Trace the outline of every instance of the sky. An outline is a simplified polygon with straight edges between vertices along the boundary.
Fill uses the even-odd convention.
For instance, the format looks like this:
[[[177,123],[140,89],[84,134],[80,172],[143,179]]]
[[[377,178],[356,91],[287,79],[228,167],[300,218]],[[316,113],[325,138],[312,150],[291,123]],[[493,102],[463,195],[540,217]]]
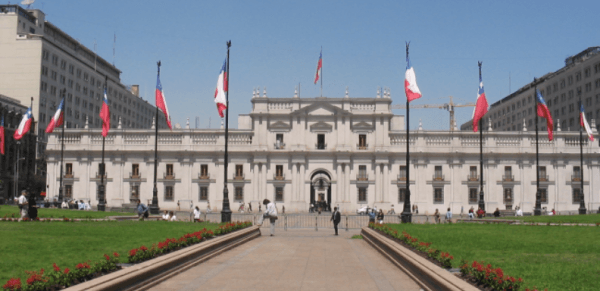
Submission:
[[[482,75],[488,102],[492,104],[539,77],[563,67],[565,58],[576,54],[589,47],[600,45],[597,23],[600,1],[404,1],[169,1],[141,0],[37,0],[31,8],[43,10],[47,19],[93,51],[95,42],[97,54],[113,63],[113,41],[116,34],[114,64],[122,71],[121,80],[125,85],[139,84],[142,97],[153,104],[156,85],[156,62],[161,61],[161,80],[173,123],[180,123],[184,127],[188,117],[191,127],[195,127],[195,117],[199,116],[201,128],[218,128],[221,122],[213,100],[218,75],[226,55],[226,42],[231,39],[229,83],[230,127],[237,128],[237,115],[249,113],[253,109],[250,101],[254,87],[266,88],[268,97],[293,97],[295,86],[300,86],[301,97],[319,97],[321,88],[313,82],[321,46],[323,53],[323,97],[343,97],[347,86],[351,97],[376,97],[377,87],[390,87],[393,104],[405,105],[404,76],[406,67],[405,42],[410,41],[410,56],[423,97],[410,105],[447,103],[451,95],[457,104],[476,102],[478,86],[478,61],[483,62]],[[417,129],[420,119],[425,130],[448,130],[450,113],[441,109],[412,109],[410,129]],[[471,119],[473,107],[456,108],[457,126]],[[405,115],[405,109],[397,109],[394,114]]]

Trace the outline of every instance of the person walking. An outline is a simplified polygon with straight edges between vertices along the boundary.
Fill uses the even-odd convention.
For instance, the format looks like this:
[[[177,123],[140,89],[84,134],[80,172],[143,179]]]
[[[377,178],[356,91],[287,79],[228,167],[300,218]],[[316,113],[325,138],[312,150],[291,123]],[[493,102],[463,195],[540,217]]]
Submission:
[[[452,215],[451,209],[449,208],[448,207],[447,212],[445,218],[446,219],[446,223],[451,223]]]
[[[200,222],[200,218],[201,212],[198,206],[196,206],[193,212],[194,216],[194,221],[192,222]]]
[[[139,201],[138,201],[137,205],[137,209],[139,220],[142,221],[149,216],[148,207]]]
[[[18,201],[18,205],[20,209],[21,219],[28,217],[28,201],[27,196],[28,194],[26,190],[22,190],[21,193],[21,197],[20,195],[17,201]]]
[[[379,224],[383,224],[384,216],[383,209],[380,209],[377,215],[377,221],[379,221]]]
[[[248,212],[251,213],[252,211],[251,201],[250,203],[249,201],[248,206]]]
[[[331,221],[333,222],[335,231],[335,235],[338,235],[338,224],[340,223],[341,219],[341,215],[339,211],[338,212],[338,207],[334,207],[334,211],[330,220]]]
[[[368,211],[369,220],[369,224],[373,223],[374,224],[375,222],[376,214],[374,210],[372,209],[370,209],[369,213]]]
[[[274,235],[275,225],[276,220],[278,219],[277,214],[277,210],[274,203],[270,202],[270,200],[266,199],[263,200],[263,204],[266,207],[265,212],[261,215],[257,224],[262,225],[265,218],[269,218],[270,222],[270,235],[272,236]]]
[[[436,224],[439,224],[440,222],[440,213],[438,209],[436,209],[434,215],[434,219]]]

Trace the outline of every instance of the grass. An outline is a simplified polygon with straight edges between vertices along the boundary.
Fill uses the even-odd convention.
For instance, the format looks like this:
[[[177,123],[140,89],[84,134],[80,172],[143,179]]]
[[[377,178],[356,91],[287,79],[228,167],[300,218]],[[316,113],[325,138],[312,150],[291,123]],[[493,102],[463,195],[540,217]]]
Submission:
[[[62,268],[67,267],[73,270],[76,264],[90,260],[93,262],[103,260],[103,254],[111,254],[117,251],[121,256],[121,262],[127,262],[127,255],[129,250],[144,245],[148,247],[167,238],[178,238],[186,233],[200,230],[204,228],[215,229],[218,224],[179,222],[155,221],[138,222],[134,221],[103,221],[99,222],[91,221],[83,222],[52,222],[48,223],[40,222],[0,222],[0,232],[2,236],[0,243],[0,256],[2,257],[0,267],[0,286],[7,282],[11,277],[20,277],[26,280],[24,270],[38,270],[42,268],[51,271],[53,262]]]
[[[541,223],[576,223],[593,224],[600,223],[600,214],[589,214],[585,215],[568,215],[546,216],[534,216],[518,217],[514,217],[514,219],[519,220],[526,222]]]
[[[393,229],[404,230],[421,241],[432,242],[432,247],[448,253],[454,256],[453,267],[459,267],[460,261],[464,259],[470,262],[474,260],[490,263],[495,267],[501,267],[507,275],[524,278],[525,286],[551,290],[597,290],[600,279],[600,228],[585,226],[533,226],[493,224],[489,225],[473,224],[444,224],[440,225],[428,224],[397,224],[390,225]]]
[[[354,235],[350,238],[353,239],[363,239],[363,236],[361,235]]]
[[[94,219],[105,218],[109,216],[127,216],[136,215],[133,213],[109,212],[91,211],[72,210],[64,209],[38,208],[38,217],[43,218],[60,218],[64,217],[71,218],[89,218]],[[6,215],[11,216],[13,213],[16,217],[20,217],[19,207],[15,206],[7,206],[5,205],[0,207],[0,218]]]

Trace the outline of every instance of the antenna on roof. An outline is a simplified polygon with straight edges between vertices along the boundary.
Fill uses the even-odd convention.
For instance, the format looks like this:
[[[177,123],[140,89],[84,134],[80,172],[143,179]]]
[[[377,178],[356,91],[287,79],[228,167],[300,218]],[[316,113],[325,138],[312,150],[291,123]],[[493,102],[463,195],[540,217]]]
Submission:
[[[34,0],[24,0],[20,3],[25,6],[26,6],[26,9],[30,9],[31,5],[36,1]]]

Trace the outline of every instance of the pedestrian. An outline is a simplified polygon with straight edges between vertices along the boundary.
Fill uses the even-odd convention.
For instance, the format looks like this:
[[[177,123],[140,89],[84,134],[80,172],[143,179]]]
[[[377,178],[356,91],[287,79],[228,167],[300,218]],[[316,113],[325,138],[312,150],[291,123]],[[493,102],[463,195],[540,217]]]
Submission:
[[[64,201],[61,203],[61,208],[64,209],[68,209],[69,207],[66,200],[62,200]]]
[[[440,223],[440,213],[438,209],[436,208],[434,215],[435,224],[436,223]]]
[[[334,211],[330,220],[331,221],[333,222],[336,236],[338,235],[338,224],[340,223],[341,219],[341,215],[339,211],[338,212],[338,207],[334,207]]]
[[[500,213],[499,208],[496,208],[496,209],[493,214],[494,216],[494,217],[498,218],[500,217]]]
[[[20,195],[17,201],[18,201],[18,205],[20,209],[21,217],[21,219],[28,217],[28,201],[27,196],[28,194],[26,190],[22,190],[21,193],[21,197]]]
[[[249,201],[248,206],[248,212],[251,213],[252,211],[251,201],[250,203]]]
[[[415,205],[415,213],[418,214],[419,212],[418,207],[415,203],[414,207]]]
[[[368,211],[369,220],[369,224],[374,224],[375,222],[376,214],[374,210],[372,209],[371,208],[369,213]]]
[[[201,212],[198,206],[196,206],[193,212],[194,216],[194,222],[200,222],[200,218]]]
[[[142,221],[149,216],[148,207],[139,201],[137,203],[137,209],[139,220]]]
[[[162,218],[164,221],[168,221],[169,219],[169,214],[167,210],[165,210],[163,215]]]
[[[169,214],[170,218],[168,219],[171,221],[177,221],[176,215],[175,215],[173,211],[170,211]]]
[[[261,205],[259,202],[258,207],[258,211],[259,213],[263,211],[261,209]]]
[[[452,215],[451,209],[449,208],[448,207],[447,212],[445,218],[446,219],[446,223],[451,223]]]
[[[285,206],[282,206],[282,214],[285,214]]]
[[[474,209],[475,208],[471,207],[468,212],[469,221],[470,219],[471,221],[474,217]]]
[[[477,214],[477,217],[480,218],[480,219],[484,217],[485,213],[485,212],[480,206],[479,208],[476,214]]]
[[[257,224],[262,225],[265,218],[269,218],[270,222],[270,235],[273,236],[274,234],[275,227],[275,223],[278,218],[277,217],[277,211],[274,203],[270,202],[268,199],[264,199],[262,204],[266,206],[265,212],[261,215]]]
[[[416,211],[415,206],[417,206],[413,204],[412,208],[412,212],[415,213]]]
[[[212,211],[211,207],[210,206],[210,202],[207,202],[207,213],[211,213]]]
[[[379,224],[383,224],[384,216],[383,209],[380,209],[377,215],[377,219],[379,222]]]

